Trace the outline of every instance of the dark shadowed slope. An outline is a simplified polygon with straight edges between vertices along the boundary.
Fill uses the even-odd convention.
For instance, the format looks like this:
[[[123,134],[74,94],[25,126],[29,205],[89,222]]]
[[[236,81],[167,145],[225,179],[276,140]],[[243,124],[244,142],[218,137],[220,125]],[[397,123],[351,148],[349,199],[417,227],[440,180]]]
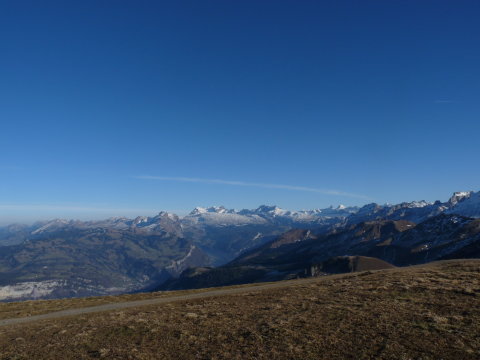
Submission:
[[[328,273],[350,272],[356,267],[347,259],[357,259],[360,267],[367,263],[366,258],[377,258],[368,262],[372,264],[376,263],[381,267],[386,266],[384,262],[398,266],[419,264],[442,259],[476,257],[480,242],[480,220],[452,214],[440,214],[418,224],[402,220],[383,220],[366,222],[335,230],[327,234],[315,234],[308,230],[293,230],[264,245],[243,254],[227,265],[212,269],[188,270],[178,278],[165,282],[160,289],[178,289],[195,288],[254,282],[282,280]]]

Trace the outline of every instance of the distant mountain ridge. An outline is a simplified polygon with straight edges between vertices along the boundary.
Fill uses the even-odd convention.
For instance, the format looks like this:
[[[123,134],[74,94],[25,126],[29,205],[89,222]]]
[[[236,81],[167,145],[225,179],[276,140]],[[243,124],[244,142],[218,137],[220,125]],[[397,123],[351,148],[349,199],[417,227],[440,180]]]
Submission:
[[[444,236],[457,239],[457,233],[448,232],[449,227],[445,225],[446,218],[458,220],[458,224],[470,224],[473,219],[480,218],[480,192],[456,192],[447,202],[414,201],[393,205],[368,204],[361,207],[340,206],[313,210],[291,211],[274,206],[263,205],[251,210],[234,210],[220,206],[203,208],[199,206],[183,218],[165,211],[153,216],[140,216],[133,218],[117,217],[103,220],[85,221],[57,219],[28,225],[11,225],[0,228],[0,299],[45,298],[49,297],[99,295],[110,293],[119,293],[157,286],[170,278],[175,278],[191,267],[215,267],[237,263],[248,254],[263,251],[262,256],[270,256],[278,262],[295,257],[285,249],[301,249],[315,253],[311,260],[315,262],[327,261],[330,257],[352,255],[377,257],[396,265],[432,260],[441,257],[475,254],[477,250],[475,241],[460,247],[433,241],[415,244],[416,248],[429,247],[428,254],[418,250],[415,256],[411,252],[414,240],[400,237],[397,233],[414,227],[425,238],[436,227],[441,230],[437,238]],[[386,238],[380,237],[388,246],[378,246],[355,235],[359,231],[366,231],[370,236],[387,231],[394,231]],[[248,279],[259,279],[259,266],[266,270],[271,265],[261,262],[252,266],[251,262],[241,265],[244,270],[248,269]],[[273,267],[265,279],[275,279],[290,275]],[[458,232],[471,240],[471,233]],[[309,250],[304,246],[311,243],[316,245]]]
[[[103,220],[87,221],[56,219],[49,221],[38,222],[32,225],[13,224],[8,226],[0,227],[0,245],[4,244],[5,239],[10,239],[9,242],[19,242],[8,236],[15,233],[17,238],[21,238],[20,233],[25,237],[62,228],[91,228],[95,227],[104,228],[113,228],[121,230],[136,228],[154,232],[170,226],[180,231],[180,225],[188,225],[200,223],[211,225],[222,226],[274,222],[307,223],[317,223],[321,225],[337,222],[335,220],[342,219],[351,224],[360,222],[386,218],[394,220],[401,219],[419,222],[443,212],[476,218],[480,217],[480,192],[466,191],[468,192],[455,192],[447,202],[437,201],[433,202],[419,201],[406,202],[394,205],[388,204],[380,205],[376,203],[367,204],[361,207],[347,207],[343,205],[321,209],[293,211],[282,209],[276,206],[262,205],[255,209],[250,210],[246,209],[241,210],[229,209],[222,206],[198,207],[182,218],[173,213],[161,212],[155,216],[139,216],[133,219],[122,217],[116,217]]]

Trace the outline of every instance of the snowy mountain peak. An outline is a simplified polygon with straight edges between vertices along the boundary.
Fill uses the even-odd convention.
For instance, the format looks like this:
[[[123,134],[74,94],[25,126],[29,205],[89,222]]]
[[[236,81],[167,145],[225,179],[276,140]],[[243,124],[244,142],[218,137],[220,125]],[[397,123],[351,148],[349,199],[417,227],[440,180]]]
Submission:
[[[472,191],[467,191],[465,192],[455,192],[449,200],[448,202],[451,206],[455,206],[456,205],[460,202],[470,197],[474,192]]]
[[[227,209],[223,206],[212,206],[207,208],[201,207],[197,207],[193,210],[191,211],[189,215],[200,215],[208,213],[224,214],[227,213],[235,213],[235,211],[231,209]]]
[[[207,213],[209,211],[205,208],[201,207],[195,207],[190,213],[189,215],[198,215]]]
[[[288,212],[274,205],[273,206],[263,205],[262,205],[258,207],[254,212],[258,214],[266,214],[276,216],[284,215]]]
[[[47,230],[48,229],[65,226],[72,222],[71,220],[59,219],[54,219],[54,220],[47,222],[42,226],[41,226],[32,232],[31,234],[34,235],[41,233]]]
[[[143,223],[148,222],[149,218],[150,217],[144,216],[140,216],[136,217],[133,221],[133,224],[136,225]]]
[[[476,218],[480,218],[480,192],[475,192],[471,191],[469,192],[455,193],[449,201],[450,209],[446,212],[449,213],[456,214]]]
[[[156,217],[156,218],[163,219],[167,219],[177,221],[179,220],[179,217],[175,214],[164,211],[161,211]]]
[[[214,206],[207,209],[208,211],[209,212],[221,214],[230,213],[236,213],[234,212],[236,211],[227,209],[223,206]]]
[[[411,208],[421,208],[430,205],[432,205],[433,204],[424,200],[420,200],[422,201],[415,201],[408,203],[406,203],[406,207]]]

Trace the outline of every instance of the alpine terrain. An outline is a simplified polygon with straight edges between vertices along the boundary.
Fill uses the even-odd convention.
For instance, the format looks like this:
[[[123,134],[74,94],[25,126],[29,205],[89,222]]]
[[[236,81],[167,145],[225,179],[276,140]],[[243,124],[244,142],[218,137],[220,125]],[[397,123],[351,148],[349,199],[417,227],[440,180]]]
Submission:
[[[139,216],[133,219],[113,218],[100,221],[55,220],[27,225],[11,225],[0,228],[0,300],[71,297],[115,294],[162,289],[185,289],[316,276],[326,274],[411,265],[446,259],[480,257],[480,192],[457,192],[446,202],[437,201],[432,203],[419,201],[390,205],[369,204],[359,208],[343,206],[304,211],[287,211],[274,206],[261,206],[253,210],[234,210],[223,207],[196,208],[184,218],[164,211],[153,217]]]

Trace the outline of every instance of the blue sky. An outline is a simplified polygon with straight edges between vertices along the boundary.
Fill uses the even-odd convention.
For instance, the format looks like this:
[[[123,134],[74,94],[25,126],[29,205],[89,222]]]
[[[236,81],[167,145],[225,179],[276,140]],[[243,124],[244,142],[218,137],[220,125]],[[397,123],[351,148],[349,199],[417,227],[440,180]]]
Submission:
[[[316,208],[340,204],[360,205],[371,202],[447,199],[454,190],[479,190],[480,78],[480,3],[473,1],[127,1],[18,1],[0,1],[0,223],[58,217],[93,218],[123,215],[151,214],[162,209],[183,213],[196,206],[224,205],[230,208],[253,208],[265,203],[292,209]]]

